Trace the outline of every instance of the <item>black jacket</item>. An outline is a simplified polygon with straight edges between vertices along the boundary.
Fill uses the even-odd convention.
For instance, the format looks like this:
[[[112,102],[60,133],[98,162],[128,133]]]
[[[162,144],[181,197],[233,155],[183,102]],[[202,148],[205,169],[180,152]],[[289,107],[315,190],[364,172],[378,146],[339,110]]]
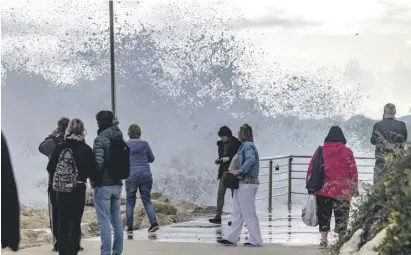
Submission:
[[[73,140],[65,140],[64,142],[56,147],[52,154],[47,167],[47,171],[48,171],[52,180],[54,175],[60,154],[64,148],[70,148],[73,152],[79,176],[79,181],[86,182],[86,179],[96,177],[99,173],[97,164],[93,153],[91,147],[84,142]]]
[[[64,140],[64,134],[59,134],[59,136],[49,135],[39,146],[39,152],[46,156],[50,159],[53,152],[57,145],[62,144]],[[49,188],[51,187],[52,181],[52,177],[50,174],[48,182]]]
[[[229,157],[229,161],[224,163],[219,163],[218,179],[220,179],[224,172],[228,171],[228,168],[230,164],[232,159],[237,153],[239,149],[242,144],[236,137],[232,136],[227,143],[223,143],[221,140],[217,142],[219,159],[226,157]]]
[[[20,210],[17,189],[15,181],[9,153],[7,144],[4,137],[2,132],[1,139],[1,150],[2,154],[1,167],[1,238],[2,248],[10,247],[13,251],[17,251],[19,246],[20,238]]]
[[[378,159],[382,159],[386,156],[395,152],[395,150],[404,148],[404,145],[407,140],[407,130],[406,125],[404,122],[394,119],[385,119],[374,124],[371,140],[370,140],[373,145],[375,145],[375,157]]]

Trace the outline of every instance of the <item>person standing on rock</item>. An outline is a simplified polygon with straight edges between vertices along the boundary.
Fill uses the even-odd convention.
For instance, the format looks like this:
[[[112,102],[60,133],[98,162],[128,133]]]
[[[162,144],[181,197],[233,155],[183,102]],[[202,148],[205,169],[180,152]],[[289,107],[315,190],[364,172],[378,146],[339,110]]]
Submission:
[[[91,185],[94,190],[94,201],[100,233],[101,243],[101,255],[120,255],[123,251],[123,229],[122,220],[120,212],[121,195],[122,189],[122,179],[127,178],[130,170],[129,154],[129,150],[123,139],[122,131],[118,128],[118,124],[112,111],[100,111],[96,116],[98,127],[97,136],[94,141],[93,150],[98,167],[100,171],[100,177],[91,179]],[[112,244],[111,225],[113,229],[114,235],[113,247]]]
[[[155,157],[147,141],[141,139],[141,130],[140,126],[136,124],[131,124],[128,129],[129,140],[126,142],[130,149],[130,177],[125,181],[126,197],[126,210],[127,232],[130,239],[133,235],[133,220],[137,189],[139,190],[142,201],[151,225],[147,232],[155,232],[160,229],[157,222],[155,210],[151,200],[151,192],[153,183],[152,172],[151,174],[150,163],[154,163]]]
[[[46,156],[50,159],[53,152],[57,145],[61,144],[64,140],[65,131],[69,123],[69,119],[63,116],[57,123],[57,128],[53,130],[51,134],[40,144],[39,149],[40,153]],[[53,251],[56,252],[59,250],[58,237],[58,223],[59,225],[58,214],[57,195],[55,191],[51,188],[52,182],[51,175],[49,175],[48,186],[48,206],[50,222],[50,227],[52,231],[53,237]]]
[[[221,224],[221,218],[223,210],[224,204],[225,193],[227,188],[223,186],[224,180],[224,173],[227,172],[233,157],[236,155],[241,145],[241,143],[237,138],[232,135],[232,131],[226,126],[224,126],[219,129],[218,135],[221,139],[217,142],[218,150],[218,158],[215,162],[215,164],[219,165],[218,173],[218,177],[219,183],[217,195],[217,203],[216,216],[208,221],[211,223]]]
[[[396,108],[394,104],[389,103],[384,106],[384,110],[383,119],[375,124],[373,128],[372,135],[370,141],[372,145],[375,145],[375,157],[376,159],[374,171],[374,184],[382,180],[387,169],[385,158],[391,155],[395,155],[396,151],[403,149],[405,144],[407,140],[407,131],[406,124],[402,121],[400,121],[395,118],[396,112]]]
[[[236,161],[236,169],[229,172],[232,174],[238,176],[239,182],[239,188],[234,190],[233,201],[232,225],[224,235],[223,239],[217,241],[218,243],[229,246],[235,246],[242,231],[245,221],[249,234],[248,242],[244,243],[244,246],[249,247],[257,247],[263,244],[259,223],[259,220],[256,211],[256,195],[259,184],[259,155],[256,147],[253,141],[253,134],[252,129],[248,124],[244,124],[240,129],[238,137],[243,143],[239,149]]]
[[[335,232],[341,236],[344,236],[347,230],[349,215],[351,198],[358,195],[358,172],[353,152],[346,145],[346,140],[342,130],[337,126],[332,126],[324,141],[324,145],[322,146],[323,178],[322,188],[318,191],[314,192],[316,196],[318,221],[319,223],[319,230],[321,234],[320,248],[327,248],[328,244],[328,234],[330,230],[330,224],[333,211],[335,218]],[[313,166],[320,148],[314,153],[309,165],[306,178],[307,184],[313,170]]]
[[[90,146],[85,143],[85,130],[83,121],[75,118],[70,121],[66,130],[65,140],[55,148],[50,158],[47,168],[52,180],[52,188],[57,193],[59,229],[58,237],[59,251],[59,255],[74,255],[78,254],[81,235],[81,221],[85,205],[86,185],[87,178],[93,177],[98,175],[98,170],[94,155]]]

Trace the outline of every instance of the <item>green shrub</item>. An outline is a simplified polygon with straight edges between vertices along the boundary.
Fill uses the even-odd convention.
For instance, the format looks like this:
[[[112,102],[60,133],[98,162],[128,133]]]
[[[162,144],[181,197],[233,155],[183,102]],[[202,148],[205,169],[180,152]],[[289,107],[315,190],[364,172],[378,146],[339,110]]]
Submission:
[[[376,247],[380,255],[411,255],[411,149],[408,152],[402,151],[386,159],[388,163],[388,170],[384,178],[384,181],[375,185],[369,185],[365,187],[365,193],[359,200],[357,207],[352,216],[353,220],[351,223],[349,233],[345,236],[340,238],[335,246],[330,252],[337,255],[343,243],[349,240],[358,229],[363,229],[360,245],[361,246],[370,240],[383,229],[389,225],[392,225],[387,230],[387,234],[380,247]]]

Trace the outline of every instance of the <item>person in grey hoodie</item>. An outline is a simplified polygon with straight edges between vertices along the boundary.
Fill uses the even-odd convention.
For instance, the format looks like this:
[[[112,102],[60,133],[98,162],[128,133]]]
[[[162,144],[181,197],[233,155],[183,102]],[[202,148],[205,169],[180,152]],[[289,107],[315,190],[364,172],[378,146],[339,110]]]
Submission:
[[[123,135],[121,131],[118,127],[113,112],[109,111],[100,111],[96,116],[97,123],[99,128],[97,133],[98,135],[94,141],[93,150],[96,162],[100,171],[99,176],[91,179],[91,185],[94,190],[94,201],[97,217],[100,232],[101,246],[101,255],[118,255],[122,254],[123,248],[123,229],[122,220],[120,212],[120,204],[122,188],[122,180],[112,180],[109,176],[106,164],[109,158],[110,146],[111,141],[114,140],[123,139]],[[114,237],[114,242],[112,247],[111,225],[113,227]]]
[[[153,182],[152,175],[150,167],[150,163],[153,163],[155,158],[151,149],[147,141],[140,139],[141,135],[141,130],[140,126],[136,124],[131,124],[128,129],[129,140],[126,142],[130,149],[130,177],[125,181],[126,191],[126,212],[127,232],[130,239],[133,235],[133,214],[136,201],[137,188],[139,190],[142,201],[151,225],[148,231],[153,232],[157,231],[159,228],[157,221],[154,207],[151,200],[151,193]]]

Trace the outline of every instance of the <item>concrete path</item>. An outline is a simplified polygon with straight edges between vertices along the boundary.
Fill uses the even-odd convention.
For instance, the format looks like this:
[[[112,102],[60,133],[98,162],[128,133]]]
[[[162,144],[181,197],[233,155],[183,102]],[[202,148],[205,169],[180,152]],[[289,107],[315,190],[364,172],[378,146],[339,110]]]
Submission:
[[[248,240],[249,234],[245,225],[239,239],[238,247],[224,247],[215,242],[221,238],[228,229],[227,223],[230,219],[229,215],[223,216],[223,225],[217,225],[209,223],[207,218],[196,219],[191,221],[174,224],[166,226],[161,226],[159,231],[155,235],[149,234],[146,229],[134,231],[134,236],[133,240],[124,240],[124,255],[133,254],[149,254],[156,255],[165,254],[169,255],[171,254],[220,255],[265,254],[275,255],[278,254],[288,254],[315,255],[328,254],[316,248],[319,238],[318,228],[307,227],[302,223],[299,208],[292,210],[285,208],[278,207],[271,213],[259,212],[260,225],[264,246],[259,248],[246,248],[241,245]],[[99,255],[100,240],[99,236],[94,238],[82,240],[85,251],[78,254],[85,255],[90,254]],[[57,255],[57,253],[52,253],[50,245],[44,247],[30,248],[19,251],[18,254],[37,255],[44,254]]]
[[[250,255],[250,254],[257,255],[278,255],[282,254],[286,255],[290,254],[313,255],[324,255],[328,253],[315,247],[309,246],[292,246],[294,247],[270,244],[257,248],[248,248],[240,246],[236,247],[225,247],[217,244],[205,243],[185,243],[163,242],[153,242],[149,240],[145,241],[137,240],[126,240],[124,244],[124,250],[123,255],[135,255],[137,254],[152,255],[193,254],[198,255]],[[45,246],[41,247],[26,249],[17,252],[18,255],[58,255],[55,253],[51,252],[51,246]],[[79,253],[79,255],[98,255],[100,243],[98,242],[88,240],[84,240],[83,244],[85,251]],[[16,254],[11,252],[2,252],[2,254]]]

